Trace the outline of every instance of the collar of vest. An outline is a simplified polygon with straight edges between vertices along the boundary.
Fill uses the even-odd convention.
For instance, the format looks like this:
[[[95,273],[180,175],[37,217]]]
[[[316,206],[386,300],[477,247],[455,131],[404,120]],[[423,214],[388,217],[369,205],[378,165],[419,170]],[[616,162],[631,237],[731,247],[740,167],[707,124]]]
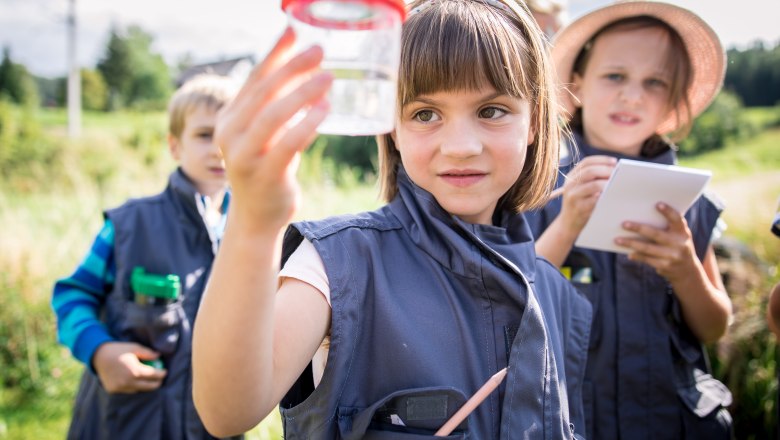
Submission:
[[[399,220],[415,244],[444,266],[456,273],[471,277],[479,276],[481,270],[478,264],[482,257],[489,259],[500,265],[508,266],[506,262],[496,256],[498,254],[520,270],[531,283],[534,279],[536,257],[532,235],[523,215],[504,211],[495,216],[500,222],[496,225],[484,225],[468,223],[450,214],[440,206],[432,194],[412,182],[404,168],[400,165],[397,175],[398,194],[389,205],[389,209]],[[481,258],[476,258],[477,254],[481,254]]]
[[[669,165],[676,165],[676,154],[674,149],[670,144],[659,153],[652,157],[638,157],[626,155],[621,153],[603,150],[590,145],[585,141],[584,137],[580,132],[574,131],[573,136],[580,154],[583,157],[595,155],[601,155],[610,156],[619,159],[641,160],[646,162]]]
[[[196,224],[203,223],[198,209],[196,199],[200,196],[195,186],[188,176],[178,167],[169,177],[168,187],[174,197],[180,205],[182,209],[180,214],[188,218]]]

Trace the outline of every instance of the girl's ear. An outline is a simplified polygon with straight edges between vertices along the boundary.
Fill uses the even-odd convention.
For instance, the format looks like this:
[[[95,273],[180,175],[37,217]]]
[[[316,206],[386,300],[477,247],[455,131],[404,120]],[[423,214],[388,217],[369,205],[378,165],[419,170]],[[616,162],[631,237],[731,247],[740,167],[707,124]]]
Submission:
[[[397,151],[398,150],[398,146],[396,135],[396,130],[395,128],[389,133],[393,143],[394,147]]]
[[[178,138],[169,133],[167,137],[169,150],[171,155],[174,160],[179,161],[180,157],[180,142]]]

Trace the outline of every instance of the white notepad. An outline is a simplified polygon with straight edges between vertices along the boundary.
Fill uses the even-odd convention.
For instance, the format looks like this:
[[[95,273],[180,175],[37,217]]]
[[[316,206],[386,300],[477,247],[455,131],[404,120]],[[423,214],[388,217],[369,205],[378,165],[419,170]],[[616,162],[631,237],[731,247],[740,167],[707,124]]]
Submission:
[[[628,253],[628,249],[615,244],[614,239],[619,236],[632,236],[636,235],[622,228],[621,224],[626,220],[662,228],[666,226],[666,220],[655,207],[658,202],[663,202],[684,214],[703,191],[711,176],[711,171],[668,165],[664,165],[625,159],[620,159],[598,201],[591,216],[575,243],[579,247],[622,253]]]

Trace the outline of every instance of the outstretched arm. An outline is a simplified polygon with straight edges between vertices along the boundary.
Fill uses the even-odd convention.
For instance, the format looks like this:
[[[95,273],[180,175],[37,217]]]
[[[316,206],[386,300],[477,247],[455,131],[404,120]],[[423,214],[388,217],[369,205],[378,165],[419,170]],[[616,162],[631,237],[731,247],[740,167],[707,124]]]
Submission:
[[[686,323],[699,340],[705,343],[717,341],[726,331],[732,316],[732,305],[724,287],[712,246],[708,247],[704,259],[700,262],[696,255],[690,230],[684,217],[674,209],[665,204],[659,203],[657,209],[668,220],[668,227],[663,230],[629,221],[624,224],[625,229],[640,234],[641,238],[631,238],[623,237],[616,239],[616,243],[631,249],[630,259],[648,264],[669,281],[680,303]]]
[[[330,309],[323,297],[313,286],[294,280],[287,281],[277,290],[277,274],[280,264],[282,233],[295,213],[300,193],[295,176],[301,152],[314,140],[316,127],[324,118],[328,109],[324,97],[332,81],[330,74],[318,73],[323,51],[315,47],[290,58],[294,35],[288,28],[265,60],[255,69],[236,98],[220,112],[214,137],[224,156],[233,196],[224,237],[207,286],[193,335],[193,391],[195,404],[207,430],[219,437],[245,432],[261,421],[280,400],[311,359],[330,326]],[[290,123],[291,118],[302,109],[307,113],[298,122]]]

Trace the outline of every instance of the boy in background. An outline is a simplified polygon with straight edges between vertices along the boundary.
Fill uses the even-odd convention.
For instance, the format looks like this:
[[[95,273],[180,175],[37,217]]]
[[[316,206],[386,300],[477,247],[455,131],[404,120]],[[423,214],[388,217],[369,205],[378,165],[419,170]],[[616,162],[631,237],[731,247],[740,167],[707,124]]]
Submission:
[[[223,159],[212,138],[218,110],[233,98],[239,87],[233,80],[215,75],[201,75],[185,83],[172,97],[169,106],[169,150],[179,166],[170,176],[166,189],[158,195],[131,200],[104,213],[105,222],[86,257],[73,274],[58,281],[54,287],[52,305],[57,316],[58,338],[86,367],[76,399],[68,439],[210,439],[193,406],[191,386],[191,331],[202,293],[221,239],[229,197]]]

